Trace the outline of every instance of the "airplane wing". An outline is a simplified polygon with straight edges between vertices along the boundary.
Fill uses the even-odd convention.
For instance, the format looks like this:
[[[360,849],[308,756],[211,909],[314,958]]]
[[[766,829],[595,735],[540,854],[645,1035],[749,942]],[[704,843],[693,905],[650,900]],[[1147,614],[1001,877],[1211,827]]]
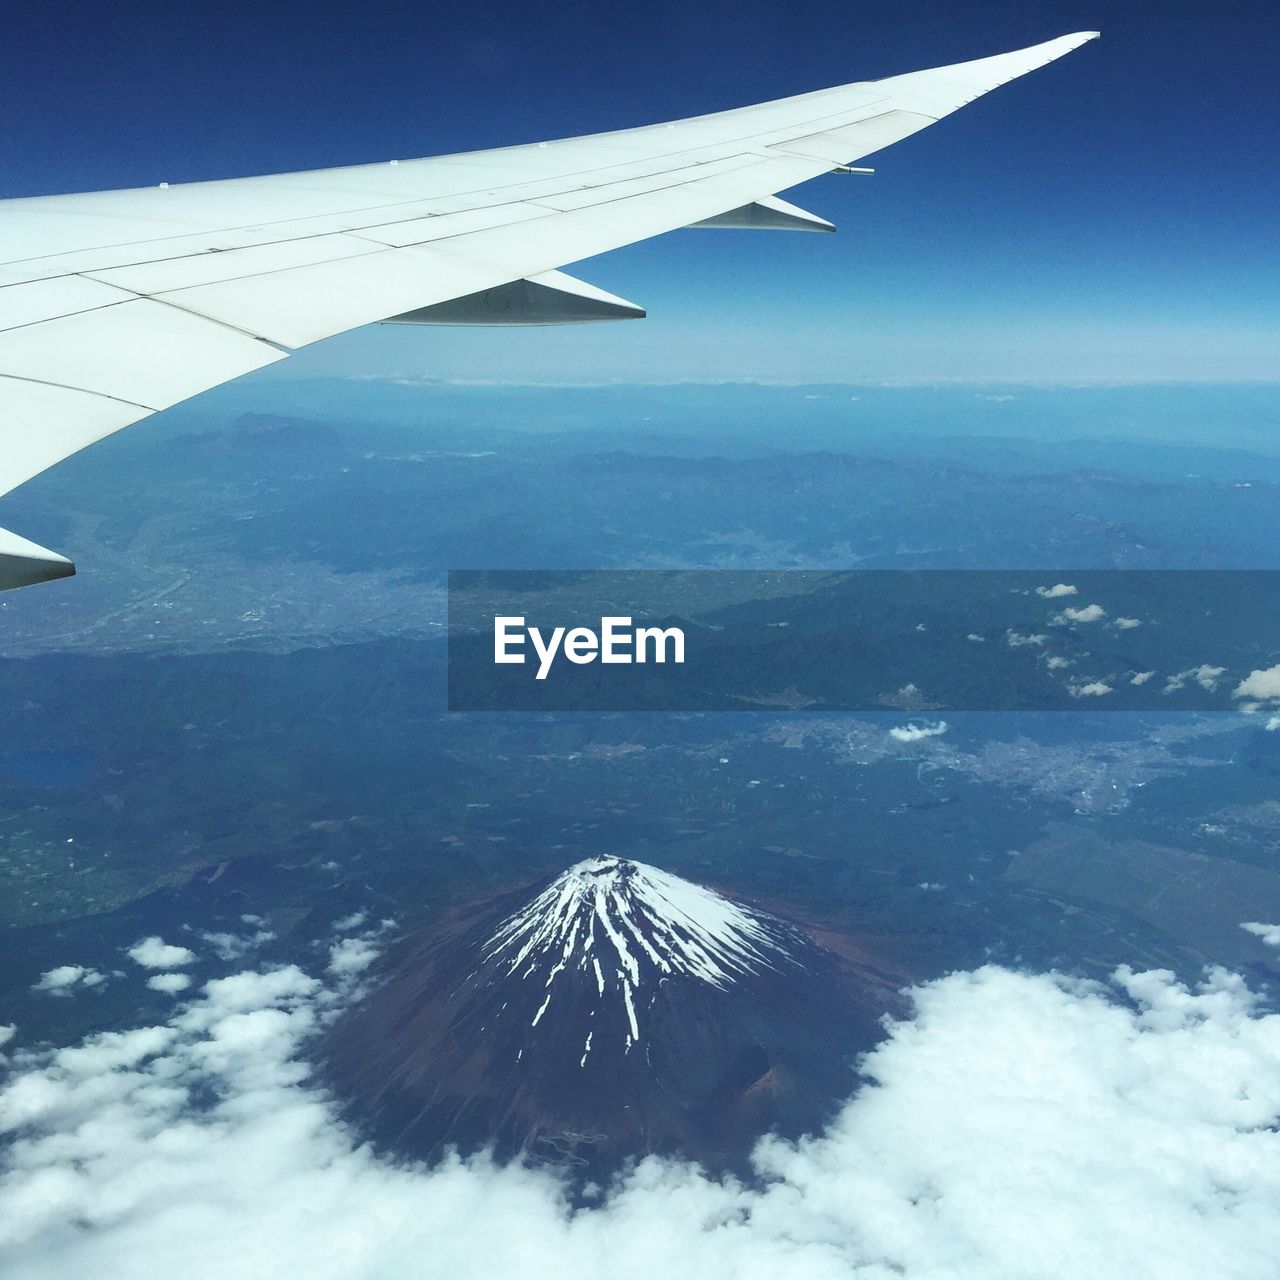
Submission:
[[[496,150],[281,175],[107,192],[0,201],[0,495],[98,439],[215,385],[282,359],[299,347],[367,323],[560,323],[643,316],[641,308],[559,272],[560,266],[678,228],[728,226],[831,230],[831,225],[776,197],[776,193],[862,158],[927,127],[980,96],[1075,49],[1098,33],[1079,33],[1006,54],[663,124]],[[74,573],[71,561],[0,529],[0,590]]]

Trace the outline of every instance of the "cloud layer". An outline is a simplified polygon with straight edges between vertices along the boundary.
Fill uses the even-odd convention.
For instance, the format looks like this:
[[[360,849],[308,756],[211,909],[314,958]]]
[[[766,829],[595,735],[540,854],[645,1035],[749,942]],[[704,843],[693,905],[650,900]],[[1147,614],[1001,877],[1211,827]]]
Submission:
[[[328,986],[290,966],[210,981],[165,1024],[96,1037],[50,1054],[19,1054],[0,1098],[0,1130],[14,1139],[0,1173],[0,1248],[10,1280],[131,1280],[163,1275],[341,1280],[429,1276],[640,1280],[732,1277],[736,1280],[1071,1278],[1273,1277],[1280,1238],[1280,1090],[1280,1017],[1263,1013],[1238,976],[1217,970],[1194,992],[1164,973],[1118,972],[1111,988],[991,967],[934,982],[915,991],[915,1009],[863,1063],[868,1082],[824,1134],[795,1144],[768,1140],[757,1151],[762,1186],[715,1182],[684,1162],[648,1160],[591,1208],[573,1210],[550,1173],[453,1160],[433,1169],[388,1161],[355,1144],[310,1080],[300,1054],[310,1034],[349,997],[349,977]]]

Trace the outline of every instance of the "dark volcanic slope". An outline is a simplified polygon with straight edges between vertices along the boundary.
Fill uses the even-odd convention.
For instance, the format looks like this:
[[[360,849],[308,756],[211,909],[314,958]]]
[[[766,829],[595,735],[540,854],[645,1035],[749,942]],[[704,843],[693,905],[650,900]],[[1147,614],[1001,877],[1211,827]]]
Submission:
[[[326,1072],[352,1116],[377,1142],[402,1152],[433,1158],[451,1144],[467,1151],[492,1144],[498,1154],[574,1164],[595,1176],[645,1152],[680,1153],[717,1168],[740,1168],[754,1139],[771,1128],[795,1134],[820,1124],[853,1084],[852,1056],[878,1039],[880,1015],[893,1003],[893,989],[872,974],[856,969],[787,923],[652,867],[605,856],[581,862],[539,889],[495,901],[414,945],[375,993],[335,1028],[326,1045]]]

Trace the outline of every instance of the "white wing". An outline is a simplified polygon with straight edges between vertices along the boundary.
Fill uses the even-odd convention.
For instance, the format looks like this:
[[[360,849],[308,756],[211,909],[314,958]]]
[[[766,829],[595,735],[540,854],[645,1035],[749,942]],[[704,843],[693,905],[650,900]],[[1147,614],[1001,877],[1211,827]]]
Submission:
[[[439,323],[565,322],[643,315],[639,308],[559,273],[556,267],[691,224],[832,229],[773,194],[845,165],[929,126],[977,97],[1073,50],[1097,34],[1082,32],[1012,53],[660,125],[491,151],[247,179],[0,202],[0,495],[95,440],[210,387],[279,360],[299,347],[370,322]],[[73,572],[70,562],[0,530],[0,589]]]

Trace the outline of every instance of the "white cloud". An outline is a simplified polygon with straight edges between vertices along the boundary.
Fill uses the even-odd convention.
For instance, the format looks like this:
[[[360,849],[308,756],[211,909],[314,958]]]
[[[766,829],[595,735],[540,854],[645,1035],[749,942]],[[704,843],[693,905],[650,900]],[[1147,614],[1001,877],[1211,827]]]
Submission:
[[[0,1025],[0,1050],[15,1037],[17,1028],[15,1024],[7,1024],[5,1025]]]
[[[934,723],[917,724],[913,722],[905,726],[896,726],[889,729],[889,735],[899,742],[910,743],[947,733],[948,725],[944,720]]]
[[[1049,670],[1057,670],[1064,669],[1072,665],[1071,660],[1061,656],[1052,656],[1047,658],[1046,665]]]
[[[1155,676],[1155,671],[1145,671],[1134,674],[1130,680],[1130,685],[1141,686]]]
[[[1193,679],[1203,689],[1209,692],[1215,691],[1219,680],[1225,672],[1226,668],[1205,663],[1167,677],[1164,693],[1174,692],[1183,688],[1188,679]]]
[[[1046,634],[1021,634],[1009,629],[1006,633],[1006,640],[1009,647],[1013,648],[1027,646],[1036,646],[1043,645],[1047,639]]]
[[[1072,696],[1077,698],[1086,697],[1099,697],[1107,695],[1113,691],[1111,686],[1102,681],[1094,681],[1081,685],[1072,686],[1070,690]]]
[[[1106,616],[1106,611],[1099,605],[1095,603],[1079,608],[1068,607],[1054,617],[1053,622],[1060,624],[1068,622],[1086,624],[1098,621]]]
[[[346,938],[330,947],[328,968],[331,973],[340,974],[356,974],[366,969],[377,956],[377,948],[371,943],[365,940],[354,938]]]
[[[212,947],[216,956],[223,961],[231,961],[240,959],[256,948],[276,938],[275,932],[264,929],[257,929],[252,934],[242,935],[229,932],[201,932],[200,937]],[[246,924],[261,924],[257,917],[241,917]]]
[[[1058,583],[1050,587],[1041,586],[1036,588],[1036,594],[1047,599],[1054,599],[1078,595],[1078,589],[1073,585],[1062,583]]]
[[[1237,698],[1252,698],[1264,701],[1280,700],[1280,664],[1270,668],[1252,671],[1250,675],[1238,684],[1232,695]]]
[[[1205,1276],[1271,1280],[1280,1241],[1280,1020],[1262,1012],[1239,977],[1216,969],[1193,991],[1163,972],[1115,974],[1116,989],[989,967],[931,982],[915,992],[915,1014],[862,1062],[869,1083],[822,1133],[799,1142],[765,1141],[755,1155],[763,1186],[711,1180],[681,1161],[648,1159],[593,1207],[573,1209],[549,1172],[452,1158],[432,1170],[379,1157],[355,1141],[308,1078],[299,1052],[341,998],[293,967],[220,979],[163,1025],[93,1037],[76,1048],[23,1056],[0,1096],[0,1130],[21,1138],[0,1154],[0,1240],[7,1280],[147,1280],[158,1274],[201,1280],[248,1274],[316,1280],[433,1274],[463,1280],[515,1274],[528,1280],[589,1280],[606,1268],[615,1280],[773,1280],[936,1280],[1200,1280]]]
[[[1132,629],[1142,626],[1142,621],[1136,618],[1117,616],[1114,620],[1114,624],[1117,628],[1123,630]]]
[[[975,633],[968,633],[966,639],[971,642],[985,642],[985,636]]]
[[[102,984],[105,980],[105,976],[97,970],[83,966],[69,964],[56,967],[43,973],[38,981],[32,987],[33,991],[60,996],[69,995],[76,986],[92,987]]]
[[[1241,928],[1258,937],[1268,946],[1280,946],[1280,925],[1250,922],[1241,924]]]
[[[128,949],[127,953],[130,958],[141,967],[156,969],[169,969],[188,965],[196,961],[196,954],[187,948],[168,944],[159,937],[153,935],[143,939]]]
[[[32,989],[36,990],[47,991],[59,990],[73,985],[79,981],[86,971],[83,966],[69,965],[62,965],[43,973]]]
[[[1270,717],[1264,729],[1269,732],[1280,730],[1280,715]]]
[[[161,973],[149,977],[146,984],[150,989],[167,994],[176,995],[188,989],[192,983],[190,976],[182,973]]]
[[[346,933],[362,927],[366,920],[366,914],[362,911],[358,911],[336,921],[333,927],[336,933]]]

